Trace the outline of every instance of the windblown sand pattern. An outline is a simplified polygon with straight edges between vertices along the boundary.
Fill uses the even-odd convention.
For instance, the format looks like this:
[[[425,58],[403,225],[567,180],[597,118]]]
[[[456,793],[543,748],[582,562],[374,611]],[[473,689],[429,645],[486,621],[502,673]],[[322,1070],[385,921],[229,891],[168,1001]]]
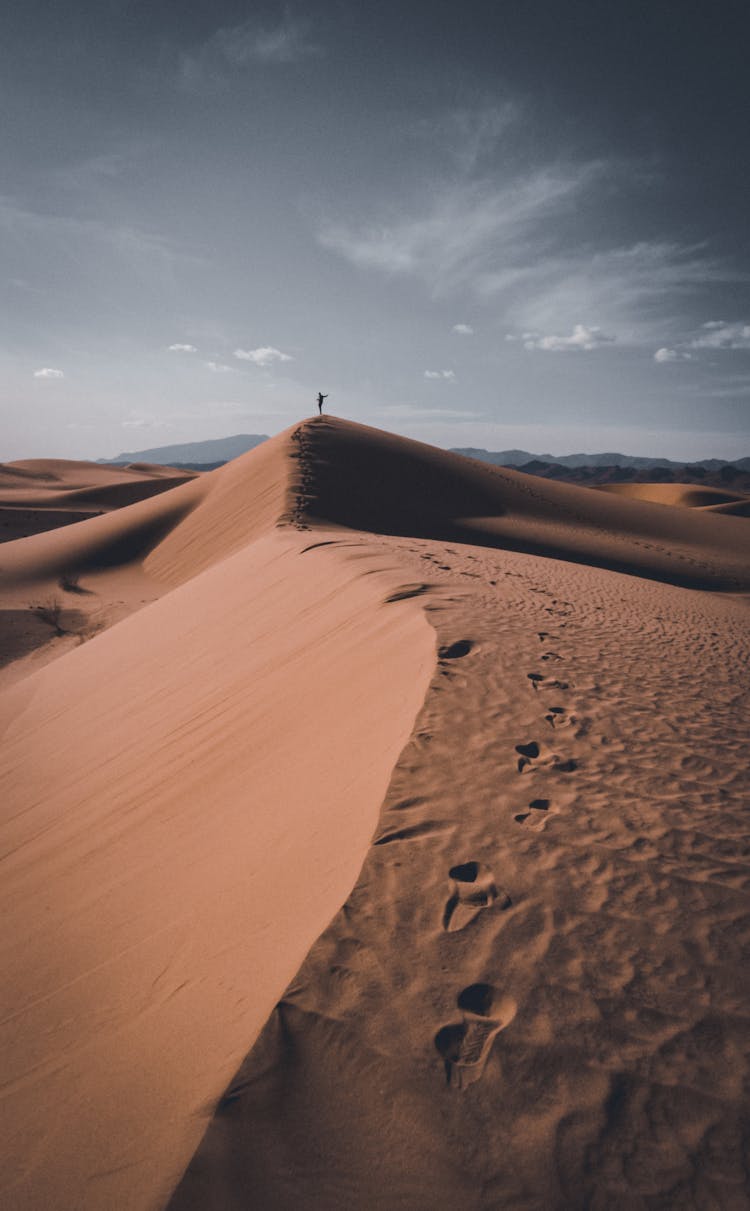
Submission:
[[[491,468],[332,418],[314,419],[196,482],[63,531],[5,545],[9,602],[50,590],[71,567],[102,610],[103,628],[90,643],[51,635],[0,697],[4,736],[3,963],[10,976],[4,1027],[3,1197],[10,1207],[359,1210],[747,1208],[748,946],[750,927],[747,796],[748,636],[747,519],[638,501]]]

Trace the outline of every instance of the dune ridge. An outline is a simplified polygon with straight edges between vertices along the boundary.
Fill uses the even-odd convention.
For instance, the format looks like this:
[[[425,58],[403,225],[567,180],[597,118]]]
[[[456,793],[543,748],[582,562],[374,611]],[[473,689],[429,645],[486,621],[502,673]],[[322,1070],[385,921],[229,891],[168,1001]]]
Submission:
[[[634,499],[649,501],[666,505],[699,509],[744,517],[750,516],[750,497],[744,494],[712,486],[678,483],[660,483],[641,482],[631,483],[597,485],[596,490]]]
[[[136,464],[113,468],[83,461],[40,459],[0,464],[0,542],[6,542],[73,523],[160,494],[195,477],[195,473],[156,465]]]
[[[81,647],[74,648],[0,695],[4,859],[2,957],[6,978],[2,1011],[3,1201],[20,1208],[162,1207],[200,1137],[209,1110],[291,975],[354,882],[399,750],[408,737],[433,663],[434,635],[410,599],[386,601],[399,584],[364,540],[342,553],[321,548],[311,577],[306,534],[273,526],[289,479],[283,442],[257,453],[258,476],[240,468],[70,529],[8,545],[17,568],[54,574],[69,566],[90,568],[83,584],[96,587],[125,555],[119,583],[162,527],[173,524],[156,571],[181,583]],[[205,503],[207,515],[186,535],[182,519]]]
[[[713,1205],[740,1209],[749,1192],[741,1092],[748,1082],[742,958],[748,946],[747,779],[741,758],[748,701],[747,567],[744,520],[613,498],[483,465],[327,416],[301,424],[216,472],[108,516],[4,546],[14,592],[85,566],[84,586],[103,595],[132,580],[156,598],[0,694],[5,815],[2,955],[15,987],[5,1011],[3,1196],[19,1208],[217,1208],[404,1209]]]
[[[410,535],[479,544],[584,563],[691,587],[746,591],[750,586],[747,570],[748,532],[741,519],[697,515],[687,524],[682,516],[641,500],[623,501],[573,485],[539,479],[507,468],[495,467],[339,419],[324,418],[303,428],[312,468],[304,502],[305,511],[316,520],[384,534]]]

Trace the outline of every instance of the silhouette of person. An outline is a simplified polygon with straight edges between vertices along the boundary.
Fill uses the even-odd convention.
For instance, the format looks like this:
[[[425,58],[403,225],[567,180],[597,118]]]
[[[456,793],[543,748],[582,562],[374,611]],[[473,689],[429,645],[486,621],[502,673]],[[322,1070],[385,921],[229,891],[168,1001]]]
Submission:
[[[329,396],[326,394],[318,393],[317,400],[319,410],[319,414],[322,415],[323,401]]]

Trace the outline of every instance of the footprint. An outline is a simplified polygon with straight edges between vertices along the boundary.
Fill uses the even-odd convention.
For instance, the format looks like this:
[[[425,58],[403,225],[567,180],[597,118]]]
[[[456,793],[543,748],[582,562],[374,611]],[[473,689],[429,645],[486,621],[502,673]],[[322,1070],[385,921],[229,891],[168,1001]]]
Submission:
[[[558,727],[575,722],[574,717],[567,715],[565,709],[560,706],[553,706],[548,708],[548,712],[544,716],[545,720],[553,727]]]
[[[544,690],[555,689],[563,691],[569,689],[569,683],[551,677],[547,677],[543,674],[537,673],[527,673],[527,679],[532,683],[532,687],[535,691]]]
[[[404,584],[397,590],[384,599],[384,604],[393,603],[422,595],[429,591],[430,586],[424,583]]]
[[[516,745],[515,750],[519,755],[517,767],[520,774],[527,769],[533,770],[547,768],[562,773],[574,772],[578,768],[576,763],[573,759],[564,760],[557,754],[546,748],[542,748],[537,742],[533,741],[523,744]]]
[[[435,1045],[444,1062],[447,1082],[451,1088],[465,1089],[482,1076],[495,1036],[513,1020],[517,1011],[517,1004],[511,997],[501,994],[491,984],[477,983],[464,988],[457,998],[457,1005],[462,1014],[462,1022],[443,1027],[435,1036]]]
[[[560,660],[563,658],[557,653],[552,651],[548,651],[541,655],[541,659],[544,661],[555,660]]]
[[[522,772],[524,768],[539,757],[540,753],[540,748],[537,742],[528,742],[530,743],[515,745],[515,751],[519,754],[518,771]]]
[[[519,813],[514,816],[514,820],[520,824],[525,824],[535,829],[540,829],[544,828],[550,816],[556,814],[553,812],[549,812],[550,804],[550,800],[540,798],[529,801],[529,811]]]
[[[456,659],[464,657],[469,654],[474,645],[472,641],[467,639],[463,639],[440,648],[438,654],[441,659]]]
[[[507,909],[511,904],[510,896],[502,889],[498,890],[491,871],[480,863],[473,861],[452,866],[449,872],[451,883],[451,894],[446,903],[443,916],[443,929],[449,932],[455,932],[464,928],[474,920],[482,910],[498,902],[501,909]]]

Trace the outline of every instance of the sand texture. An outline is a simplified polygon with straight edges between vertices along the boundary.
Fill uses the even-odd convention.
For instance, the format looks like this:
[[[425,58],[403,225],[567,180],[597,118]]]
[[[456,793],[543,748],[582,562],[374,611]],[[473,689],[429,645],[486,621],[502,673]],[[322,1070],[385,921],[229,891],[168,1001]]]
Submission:
[[[750,498],[747,494],[711,486],[679,483],[659,483],[639,482],[598,485],[596,490],[637,500],[643,500],[673,506],[686,507],[750,518]]]
[[[0,464],[0,543],[67,525],[152,497],[196,477],[195,472],[148,464],[136,463],[123,466],[110,466],[81,461],[39,459]]]
[[[17,1209],[253,1211],[453,1211],[737,1209],[748,1207],[748,946],[750,927],[747,743],[749,520],[534,479],[329,417],[299,425],[230,464],[152,499],[3,547],[5,613],[77,576],[82,613],[100,620],[94,636],[62,634],[10,663],[0,706],[3,871],[0,937],[3,971],[0,1203]]]

